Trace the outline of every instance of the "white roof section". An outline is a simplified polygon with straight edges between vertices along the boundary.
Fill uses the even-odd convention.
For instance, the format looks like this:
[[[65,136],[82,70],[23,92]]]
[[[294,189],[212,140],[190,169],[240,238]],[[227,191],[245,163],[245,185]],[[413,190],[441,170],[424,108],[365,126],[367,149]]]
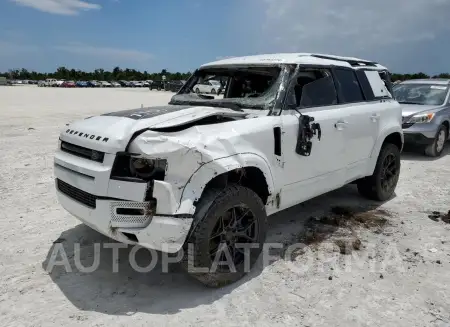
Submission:
[[[347,57],[324,54],[312,53],[277,53],[273,54],[265,54],[246,56],[228,58],[204,64],[201,68],[232,65],[268,65],[287,64],[312,65],[339,66],[357,69],[359,67],[370,68],[378,70],[387,69],[387,68],[372,61],[353,57]],[[349,64],[351,63],[361,63],[361,66]],[[372,64],[369,66],[363,65],[365,64]]]

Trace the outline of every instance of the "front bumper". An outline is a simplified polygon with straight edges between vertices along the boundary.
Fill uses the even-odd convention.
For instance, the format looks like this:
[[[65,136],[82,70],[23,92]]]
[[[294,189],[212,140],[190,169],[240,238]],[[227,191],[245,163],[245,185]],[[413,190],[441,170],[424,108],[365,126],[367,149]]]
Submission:
[[[403,124],[403,135],[404,133],[405,144],[426,145],[432,144],[434,140],[439,127],[439,126],[432,123],[428,123],[416,124],[418,123],[411,125]]]
[[[111,206],[118,202],[110,200],[97,200],[96,208],[92,209],[79,203],[58,190],[57,191],[57,197],[60,204],[70,213],[88,226],[102,234],[123,243],[130,244],[138,244],[144,247],[166,252],[171,253],[175,253],[181,249],[192,224],[192,218],[176,218],[168,216],[153,216],[147,227],[141,228],[113,228],[111,225]],[[129,236],[134,235],[134,237]]]
[[[426,146],[432,144],[434,140],[434,138],[429,138],[420,133],[404,133],[404,138],[406,146],[407,145],[413,145]]]
[[[115,155],[106,153],[102,163],[95,162],[66,153],[59,150],[55,155],[55,163],[54,172],[56,179],[55,184],[58,201],[71,214],[95,230],[117,241],[129,244],[138,244],[144,247],[170,253],[175,253],[181,249],[186,239],[192,224],[192,215],[176,211],[179,207],[170,184],[160,181],[154,181],[152,196],[158,204],[149,211],[150,203],[145,201],[147,189],[147,183],[137,183],[109,179]]]

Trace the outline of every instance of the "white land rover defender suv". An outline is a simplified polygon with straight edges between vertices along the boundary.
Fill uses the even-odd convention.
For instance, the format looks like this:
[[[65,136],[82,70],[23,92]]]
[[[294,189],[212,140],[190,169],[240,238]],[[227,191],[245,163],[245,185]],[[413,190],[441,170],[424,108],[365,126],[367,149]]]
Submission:
[[[62,130],[54,162],[57,196],[63,207],[90,227],[116,240],[183,256],[182,264],[190,273],[207,286],[219,286],[239,280],[255,262],[262,250],[266,235],[268,216],[349,183],[355,183],[363,197],[381,201],[389,199],[395,190],[400,172],[400,155],[403,145],[401,106],[392,98],[390,74],[386,68],[374,62],[360,59],[308,53],[290,53],[230,58],[203,65],[197,70],[166,106],[144,108],[109,113],[74,122]],[[209,80],[219,81],[221,86],[215,95],[196,93],[196,86]],[[218,261],[227,264],[210,269]]]

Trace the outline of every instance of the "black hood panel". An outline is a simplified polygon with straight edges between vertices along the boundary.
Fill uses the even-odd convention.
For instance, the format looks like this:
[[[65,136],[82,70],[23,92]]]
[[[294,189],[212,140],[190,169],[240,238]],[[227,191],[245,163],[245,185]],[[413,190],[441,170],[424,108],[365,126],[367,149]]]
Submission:
[[[143,108],[127,110],[120,111],[104,114],[101,116],[107,116],[124,117],[136,120],[146,119],[165,114],[183,110],[193,107],[192,106],[180,105],[167,105],[165,106],[158,106]]]

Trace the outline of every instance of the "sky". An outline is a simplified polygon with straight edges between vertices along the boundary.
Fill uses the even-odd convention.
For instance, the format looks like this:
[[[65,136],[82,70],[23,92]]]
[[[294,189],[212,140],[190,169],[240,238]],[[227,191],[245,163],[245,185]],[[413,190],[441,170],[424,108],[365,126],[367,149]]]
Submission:
[[[450,71],[450,0],[224,0],[1,0],[0,5],[0,71],[19,68],[49,72],[60,66],[84,70],[92,70],[97,68],[112,69],[117,66],[151,72],[158,72],[164,69],[171,71],[191,71],[201,64],[230,56],[285,52],[313,52],[357,57],[377,61],[386,66],[393,72],[403,73],[422,72],[433,74]]]

